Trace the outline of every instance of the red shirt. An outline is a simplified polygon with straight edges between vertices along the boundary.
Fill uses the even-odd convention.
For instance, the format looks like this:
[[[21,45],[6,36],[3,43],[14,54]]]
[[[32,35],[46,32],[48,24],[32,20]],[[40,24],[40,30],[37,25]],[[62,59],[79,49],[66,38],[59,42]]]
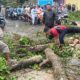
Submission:
[[[59,33],[56,28],[58,27],[59,29],[64,30],[66,29],[66,26],[62,25],[57,25],[59,26],[56,26],[50,29],[49,33],[52,33],[54,37],[58,37],[59,35]]]

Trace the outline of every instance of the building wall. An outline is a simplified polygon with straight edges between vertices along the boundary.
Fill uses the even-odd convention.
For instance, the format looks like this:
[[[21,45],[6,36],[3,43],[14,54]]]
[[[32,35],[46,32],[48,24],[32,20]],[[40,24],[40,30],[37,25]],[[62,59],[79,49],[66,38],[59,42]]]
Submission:
[[[78,10],[80,10],[80,0],[65,0],[65,4],[75,4]]]

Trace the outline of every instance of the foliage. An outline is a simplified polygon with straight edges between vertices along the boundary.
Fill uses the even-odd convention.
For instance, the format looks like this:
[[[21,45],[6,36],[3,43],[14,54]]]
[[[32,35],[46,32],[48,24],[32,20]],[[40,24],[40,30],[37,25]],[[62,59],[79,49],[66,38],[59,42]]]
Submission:
[[[80,11],[75,11],[77,12],[70,12],[69,15],[69,20],[76,21],[80,21]]]
[[[7,3],[7,6],[16,7],[17,7],[17,3],[15,2],[11,2],[13,3]]]
[[[0,80],[16,80],[16,77],[14,76],[11,77],[10,75],[9,66],[8,68],[7,63],[5,59],[1,57],[0,58]]]
[[[16,51],[16,53],[20,54],[21,53],[25,53],[26,55],[27,52],[25,48],[18,48]]]
[[[24,36],[25,37],[21,37],[21,39],[19,41],[20,45],[29,45],[31,42],[29,38]]]
[[[19,4],[21,4],[22,5],[25,1],[29,1],[27,0],[17,0]]]
[[[6,60],[4,58],[0,57],[0,73],[3,73],[4,70],[4,73],[9,73],[6,71],[8,67],[7,68]]]
[[[41,67],[37,64],[33,64],[35,65],[31,66],[33,70],[34,69],[35,70],[39,70],[40,68]]]
[[[71,48],[71,47],[67,45],[64,46],[63,49],[58,48],[58,46],[54,45],[53,44],[52,48],[57,55],[63,58],[65,58],[72,57],[74,53],[73,49],[72,51]]]
[[[16,76],[14,76],[10,78],[12,79],[10,80],[17,80]]]
[[[14,45],[13,40],[10,35],[6,34],[4,36],[4,41],[8,46],[11,52],[15,51],[14,50]]]
[[[0,0],[1,3],[5,5],[8,3],[8,0]]]
[[[30,57],[32,57],[36,54],[34,52],[28,51],[27,54],[28,59]]]
[[[7,77],[9,73],[9,70],[7,66],[6,61],[4,58],[0,57],[0,80],[8,80]]]

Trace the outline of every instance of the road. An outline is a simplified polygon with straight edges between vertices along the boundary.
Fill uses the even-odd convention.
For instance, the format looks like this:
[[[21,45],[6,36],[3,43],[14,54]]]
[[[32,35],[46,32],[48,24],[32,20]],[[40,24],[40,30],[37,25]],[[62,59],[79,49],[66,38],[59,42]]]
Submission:
[[[16,33],[22,35],[23,36],[27,36],[31,38],[32,38],[36,37],[36,33],[41,32],[42,32],[44,27],[42,26],[34,26],[29,24],[29,23],[16,20],[6,20],[6,26],[5,31],[10,34]]]

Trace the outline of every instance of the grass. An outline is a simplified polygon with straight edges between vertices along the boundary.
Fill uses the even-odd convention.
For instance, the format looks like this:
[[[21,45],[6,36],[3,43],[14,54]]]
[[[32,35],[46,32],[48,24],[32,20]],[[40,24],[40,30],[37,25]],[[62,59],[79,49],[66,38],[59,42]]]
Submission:
[[[80,11],[75,11],[77,12],[70,12],[69,15],[69,20],[76,21],[80,21]]]

